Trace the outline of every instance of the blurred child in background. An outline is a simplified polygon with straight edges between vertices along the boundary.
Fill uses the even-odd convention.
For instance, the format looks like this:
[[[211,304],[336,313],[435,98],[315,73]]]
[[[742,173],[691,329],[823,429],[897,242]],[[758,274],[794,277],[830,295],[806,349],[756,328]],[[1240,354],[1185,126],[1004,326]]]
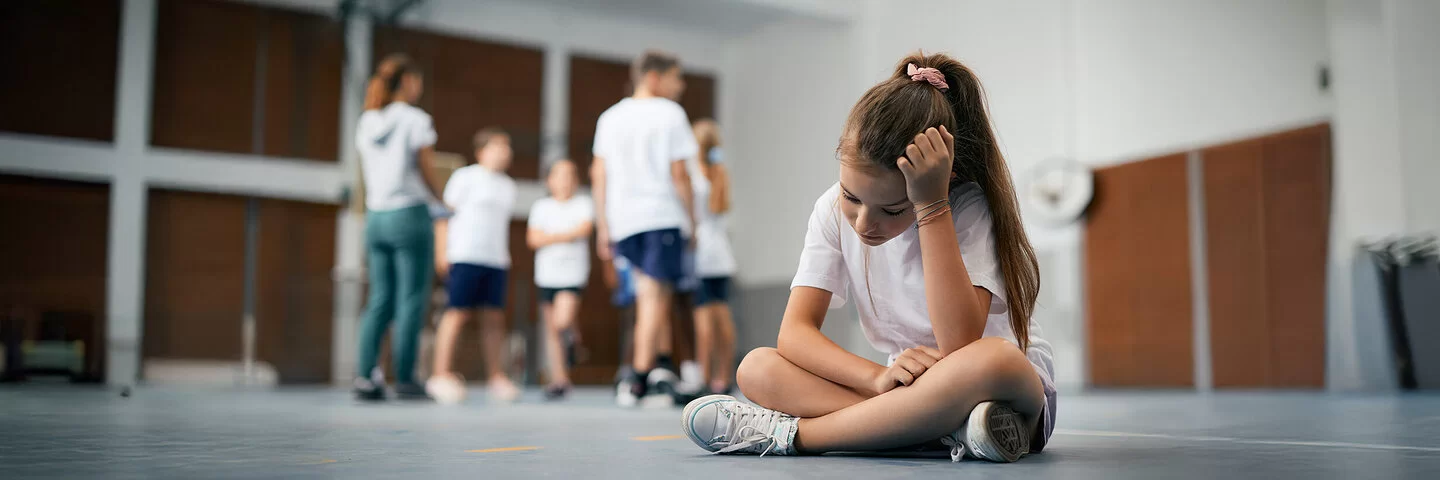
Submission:
[[[581,293],[590,274],[589,240],[594,224],[594,207],[590,197],[577,194],[579,180],[576,165],[568,160],[560,160],[551,166],[546,180],[551,196],[538,200],[530,211],[526,243],[535,251],[535,280],[538,290],[549,376],[545,394],[547,399],[562,399],[572,387],[568,371],[568,352],[574,347],[576,319],[579,312]]]
[[[695,216],[697,220],[696,235],[695,273],[699,280],[694,296],[695,354],[705,386],[712,393],[724,393],[730,390],[734,364],[735,330],[728,302],[731,278],[736,270],[736,262],[728,238],[725,215],[729,208],[730,190],[728,174],[721,160],[718,126],[711,119],[701,119],[694,124],[694,130],[699,146],[698,162],[700,172],[695,181]]]
[[[487,391],[493,399],[503,402],[513,401],[521,392],[504,373],[506,330],[504,313],[510,257],[509,252],[509,225],[516,194],[515,181],[505,173],[513,160],[509,135],[501,129],[487,128],[478,132],[474,138],[476,164],[460,168],[451,176],[444,193],[444,201],[454,212],[448,223],[446,258],[450,263],[447,287],[449,307],[437,330],[434,371],[426,386],[427,392],[440,403],[457,403],[465,397],[464,381],[453,369],[455,350],[464,325],[476,316],[480,317],[482,342],[487,373]]]

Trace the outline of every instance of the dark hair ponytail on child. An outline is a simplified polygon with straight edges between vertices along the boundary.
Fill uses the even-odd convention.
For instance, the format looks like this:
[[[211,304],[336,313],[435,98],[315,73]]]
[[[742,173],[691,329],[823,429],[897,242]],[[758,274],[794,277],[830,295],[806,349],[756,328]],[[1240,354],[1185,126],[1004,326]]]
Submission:
[[[391,54],[382,60],[367,85],[364,107],[365,110],[381,109],[393,101],[394,94],[399,87],[403,77],[411,69],[409,57],[403,54]]]
[[[974,181],[981,187],[989,206],[996,249],[1012,328],[1022,348],[1028,347],[1028,326],[1038,294],[1040,281],[1037,258],[1023,227],[1015,189],[989,120],[983,89],[978,79],[970,69],[948,55],[915,53],[899,61],[893,76],[868,90],[851,111],[843,132],[839,149],[840,159],[865,168],[898,170],[895,160],[902,156],[915,135],[931,127],[945,126],[956,138],[950,189]],[[934,69],[943,75],[944,89],[935,82],[911,76],[912,64],[915,69]]]

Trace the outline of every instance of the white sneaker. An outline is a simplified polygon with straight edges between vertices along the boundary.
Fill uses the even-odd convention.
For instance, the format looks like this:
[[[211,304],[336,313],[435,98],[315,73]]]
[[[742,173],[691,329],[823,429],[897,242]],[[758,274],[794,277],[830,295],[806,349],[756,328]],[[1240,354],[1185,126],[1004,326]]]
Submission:
[[[460,404],[465,398],[467,393],[463,379],[457,374],[453,375],[439,375],[431,376],[427,381],[425,387],[426,393],[438,403],[448,405]]]
[[[633,392],[633,382],[629,377],[631,375],[627,375],[616,383],[616,404],[621,407],[628,408],[633,408],[638,404],[639,398]]]
[[[686,406],[682,415],[682,429],[693,442],[705,450],[718,454],[733,453],[796,455],[794,441],[797,430],[798,418],[776,411],[743,402],[727,395],[711,395],[692,401]]]
[[[1022,416],[1004,403],[990,402],[982,402],[973,409],[966,423],[960,430],[942,440],[952,447],[952,461],[958,461],[956,454],[958,448],[961,455],[968,451],[973,457],[999,463],[1014,462],[1029,452],[1031,433]],[[956,436],[962,442],[954,442]],[[963,449],[954,444],[963,444]]]
[[[512,403],[518,399],[522,392],[509,378],[502,377],[489,380],[487,384],[487,392],[491,400],[500,404],[507,404]]]

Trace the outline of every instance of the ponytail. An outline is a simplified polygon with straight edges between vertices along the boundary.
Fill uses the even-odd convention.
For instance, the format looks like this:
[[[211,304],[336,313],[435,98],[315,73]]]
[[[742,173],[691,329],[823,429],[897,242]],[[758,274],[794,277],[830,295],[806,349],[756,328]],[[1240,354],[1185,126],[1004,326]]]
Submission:
[[[1028,326],[1038,295],[1040,281],[1037,257],[1024,229],[1014,186],[989,120],[983,89],[978,79],[970,69],[948,55],[915,53],[899,61],[893,77],[868,90],[851,111],[841,142],[842,157],[862,161],[874,168],[897,169],[893,159],[901,157],[915,134],[928,128],[943,125],[953,134],[955,140],[950,191],[966,183],[975,182],[981,187],[989,207],[996,250],[1011,326],[1022,349],[1028,347],[1029,337]],[[944,77],[943,86],[933,81],[915,81],[908,70],[913,67],[937,69]]]
[[[394,94],[398,88],[403,77],[410,69],[410,59],[405,54],[392,54],[383,59],[377,67],[375,74],[371,77],[367,85],[364,103],[364,110],[371,110],[383,108],[394,100]]]

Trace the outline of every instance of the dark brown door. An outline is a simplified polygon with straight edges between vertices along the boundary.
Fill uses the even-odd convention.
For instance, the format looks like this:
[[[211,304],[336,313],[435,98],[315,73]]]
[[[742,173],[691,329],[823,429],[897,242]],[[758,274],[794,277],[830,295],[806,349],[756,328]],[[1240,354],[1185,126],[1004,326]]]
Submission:
[[[5,111],[0,116],[0,130],[25,133],[110,141],[113,137],[116,79],[118,62],[121,2],[117,0],[8,0],[0,3],[0,62],[7,73],[0,76],[0,103]]]
[[[322,383],[330,381],[334,301],[332,271],[335,261],[337,206],[275,199],[259,200],[258,213],[256,299],[256,359],[271,363],[283,383]]]
[[[148,197],[145,306],[143,348],[144,358],[238,361],[242,358],[241,332],[244,307],[245,240],[247,199],[239,196],[151,189]]]
[[[33,322],[51,318],[64,318],[66,339],[81,339],[85,341],[87,371],[98,380],[104,371],[109,197],[109,185],[0,175],[0,233],[0,308],[0,319],[24,321],[25,338],[36,339],[41,326]]]

